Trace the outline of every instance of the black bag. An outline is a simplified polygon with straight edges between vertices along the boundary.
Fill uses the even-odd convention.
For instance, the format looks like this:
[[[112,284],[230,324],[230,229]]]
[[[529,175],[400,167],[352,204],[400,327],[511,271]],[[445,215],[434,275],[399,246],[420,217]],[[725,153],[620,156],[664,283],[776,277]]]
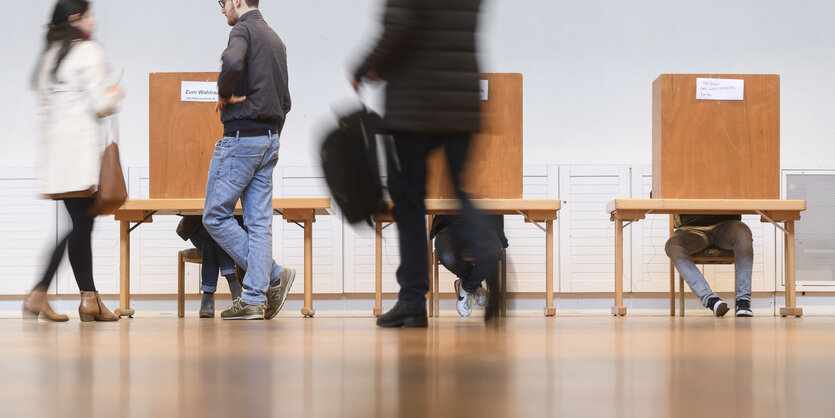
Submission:
[[[383,121],[380,116],[364,108],[339,119],[339,126],[327,135],[322,144],[320,153],[324,174],[329,188],[337,204],[348,222],[354,224],[364,220],[371,225],[371,216],[383,206],[383,187],[380,177],[377,153],[376,135],[382,132]]]

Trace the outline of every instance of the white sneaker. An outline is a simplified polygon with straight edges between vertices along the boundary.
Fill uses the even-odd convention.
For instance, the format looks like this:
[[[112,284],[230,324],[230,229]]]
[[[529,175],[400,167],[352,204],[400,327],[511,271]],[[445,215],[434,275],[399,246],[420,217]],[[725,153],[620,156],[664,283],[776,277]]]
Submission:
[[[456,304],[456,308],[461,317],[467,317],[471,316],[473,305],[475,298],[473,294],[465,291],[461,286],[462,280],[457,278],[454,283],[457,299]]]
[[[488,298],[488,290],[482,286],[481,286],[473,293],[475,294],[475,298],[476,304],[480,306],[484,306],[487,304]]]

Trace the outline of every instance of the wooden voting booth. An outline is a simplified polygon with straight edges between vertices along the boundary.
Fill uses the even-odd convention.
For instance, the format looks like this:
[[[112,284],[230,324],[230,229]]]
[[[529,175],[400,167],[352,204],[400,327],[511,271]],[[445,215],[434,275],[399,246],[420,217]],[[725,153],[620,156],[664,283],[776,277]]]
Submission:
[[[183,81],[217,81],[217,72],[188,72],[184,73],[150,73],[150,151],[150,198],[204,198],[208,171],[215,142],[222,138],[222,125],[215,110],[215,103],[181,101],[181,85]],[[475,198],[506,198],[517,199],[522,197],[522,74],[483,74],[481,78],[486,81],[487,100],[482,100],[482,132],[474,136],[469,162],[464,172],[465,189]],[[455,198],[442,150],[436,150],[428,163],[427,186],[427,198]]]
[[[653,198],[746,199],[780,199],[780,88],[778,75],[721,75],[663,74],[653,82],[652,127]],[[744,80],[743,100],[717,100],[697,98],[697,82],[699,78],[722,80]]]
[[[214,149],[214,144],[222,138],[223,128],[213,102],[181,102],[181,85],[183,81],[217,82],[218,72],[187,72],[185,73],[150,73],[149,78],[149,92],[150,100],[149,123],[150,127],[149,150],[150,169],[149,188],[150,199],[204,198],[208,171]]]
[[[522,74],[515,73],[499,74],[481,74],[483,90],[486,81],[487,100],[482,100],[482,132],[473,137],[469,158],[462,177],[464,188],[473,198],[522,199],[523,169],[523,109],[522,105],[523,93]],[[443,150],[438,148],[431,155],[427,163],[427,199],[456,198],[450,179]]]

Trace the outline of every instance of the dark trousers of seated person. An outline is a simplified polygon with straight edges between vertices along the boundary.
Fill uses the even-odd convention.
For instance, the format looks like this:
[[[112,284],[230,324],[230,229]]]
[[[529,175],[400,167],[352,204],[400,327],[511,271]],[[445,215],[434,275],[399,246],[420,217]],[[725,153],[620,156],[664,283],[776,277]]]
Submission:
[[[438,147],[444,147],[449,170],[460,206],[467,222],[462,226],[467,231],[461,234],[464,247],[472,249],[475,259],[474,274],[497,283],[497,266],[494,262],[496,255],[489,255],[496,248],[489,245],[487,237],[490,232],[485,217],[473,207],[467,195],[460,187],[460,174],[466,160],[470,143],[471,134],[423,134],[394,132],[393,136],[398,160],[399,171],[396,177],[396,185],[389,185],[394,205],[393,214],[398,227],[401,260],[396,275],[400,289],[397,301],[408,307],[425,308],[426,300],[425,296],[429,289],[429,267],[425,199],[426,193],[426,159],[431,150]]]
[[[719,298],[711,289],[700,270],[696,266],[690,256],[711,246],[726,250],[734,250],[736,295],[737,300],[751,300],[751,286],[753,259],[753,246],[752,233],[746,224],[737,220],[729,220],[704,228],[681,228],[676,230],[665,246],[666,252],[685,281],[704,306],[708,307],[708,301],[712,298]]]
[[[462,224],[453,224],[439,231],[434,240],[434,246],[439,262],[462,281],[462,286],[466,292],[471,293],[475,292],[486,277],[475,275],[474,254],[465,246],[467,230]],[[498,236],[494,233],[486,235],[489,242],[484,244],[493,248],[487,254],[496,256],[492,263],[498,264],[498,258],[503,248]]]
[[[68,258],[79,289],[81,291],[96,292],[93,276],[93,262],[91,246],[91,238],[95,217],[88,214],[93,202],[93,197],[67,198],[62,200],[70,216],[72,223],[72,229],[56,246],[53,251],[48,266],[36,288],[48,289],[66,250],[68,249]]]
[[[209,234],[204,227],[200,226],[194,234],[190,237],[190,241],[201,250],[202,260],[201,292],[215,293],[217,288],[218,276],[218,272],[229,280],[229,277],[235,278],[235,264],[232,259]]]

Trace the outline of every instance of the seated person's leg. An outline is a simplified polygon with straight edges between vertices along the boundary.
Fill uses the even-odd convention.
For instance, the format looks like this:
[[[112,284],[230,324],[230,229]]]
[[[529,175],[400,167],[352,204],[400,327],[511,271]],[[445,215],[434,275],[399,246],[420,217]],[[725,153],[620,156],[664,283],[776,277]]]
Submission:
[[[472,263],[464,258],[464,248],[460,245],[461,241],[457,236],[462,230],[456,225],[451,225],[438,233],[434,241],[435,250],[439,261],[442,265],[459,278],[464,279],[468,278],[472,270]],[[465,286],[465,290],[472,292],[476,286],[470,286],[469,288]]]
[[[753,260],[753,240],[750,228],[744,222],[734,220],[720,223],[711,231],[711,237],[712,245],[725,250],[734,250],[736,294],[736,310],[737,316],[753,316],[750,306],[751,296],[751,287]]]
[[[463,317],[470,317],[475,300],[474,292],[480,283],[479,281],[474,287],[469,279],[472,274],[473,268],[472,263],[464,257],[464,248],[460,245],[462,240],[460,238],[461,228],[457,228],[456,225],[450,225],[439,232],[435,237],[434,241],[435,251],[439,261],[443,266],[458,277],[455,281],[454,286],[457,298],[456,303],[456,308],[459,314]]]
[[[665,249],[666,253],[682,276],[684,280],[705,307],[714,311],[717,316],[722,316],[727,310],[727,306],[710,288],[704,277],[692,260],[691,255],[708,247],[709,241],[706,235],[691,231],[683,230],[680,229],[675,231],[671,238],[666,242]],[[716,304],[721,302],[724,306],[718,312],[716,309]]]
[[[214,249],[216,245],[214,241],[202,225],[192,236],[190,239],[195,246],[201,250],[202,258],[201,292],[203,292],[199,314],[201,318],[214,318],[214,295],[217,285],[218,266]]]
[[[490,234],[490,242],[484,247],[492,248],[489,255],[494,255],[494,257],[485,257],[488,261],[497,266],[501,258],[501,255],[504,248],[498,235],[494,233],[495,234]],[[475,269],[471,272],[472,280],[475,280],[477,284],[477,288],[475,292],[476,302],[479,306],[485,306],[488,299],[488,292],[485,287],[481,286],[481,282],[485,281],[485,277],[476,276]],[[497,270],[495,274],[499,274]]]
[[[239,298],[242,292],[242,287],[237,278],[235,264],[231,257],[215,242],[213,241],[214,245],[213,246],[214,255],[218,266],[219,266],[220,274],[226,278],[233,300]]]

